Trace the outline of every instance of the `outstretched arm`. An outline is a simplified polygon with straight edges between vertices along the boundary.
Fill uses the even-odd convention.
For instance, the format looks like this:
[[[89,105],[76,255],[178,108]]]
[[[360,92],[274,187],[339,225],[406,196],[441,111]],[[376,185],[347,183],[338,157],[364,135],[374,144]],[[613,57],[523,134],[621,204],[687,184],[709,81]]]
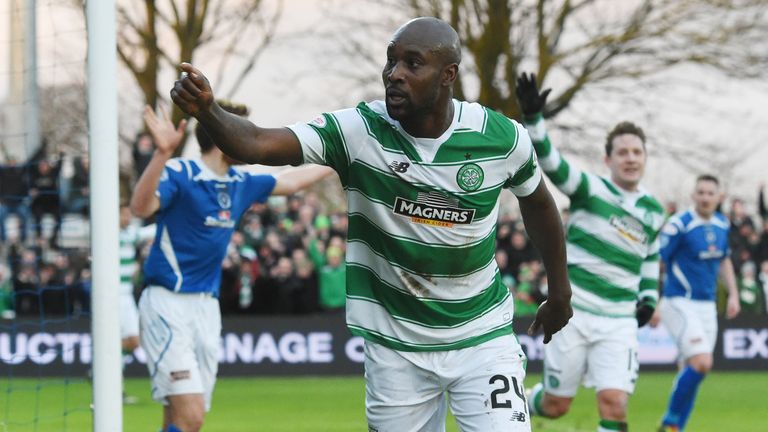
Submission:
[[[329,167],[320,165],[307,165],[299,167],[287,169],[276,174],[276,182],[275,187],[272,192],[272,195],[291,195],[313,184],[334,173],[333,169]]]
[[[550,89],[540,91],[537,84],[535,75],[523,73],[518,78],[516,84],[516,94],[524,116],[524,124],[530,135],[535,150],[542,168],[555,186],[571,198],[585,196],[588,192],[588,180],[586,175],[577,167],[568,163],[557,149],[552,145],[548,136],[543,115],[543,111]]]
[[[160,200],[155,193],[167,161],[172,157],[175,150],[179,145],[183,137],[186,126],[186,119],[180,122],[178,128],[174,127],[168,115],[163,111],[163,120],[157,117],[151,107],[145,105],[144,114],[144,119],[154,140],[156,149],[149,163],[143,172],[134,189],[130,204],[131,211],[136,217],[146,218],[155,213],[160,208]]]
[[[198,120],[212,140],[225,154],[237,160],[247,163],[277,166],[290,164],[297,165],[303,163],[300,143],[294,134],[287,128],[262,128],[239,116],[224,111],[215,101],[211,87],[206,77],[189,63],[179,65],[183,72],[171,91],[171,98],[180,109]]]
[[[571,295],[571,289],[567,272],[564,232],[557,207],[543,180],[542,180],[532,194],[524,197],[518,197],[521,212],[526,229],[533,244],[541,254],[546,269],[549,291],[547,300],[540,306],[535,319],[529,330],[529,334],[533,334],[541,327],[544,331],[544,343],[548,343],[552,335],[564,327],[573,313],[570,303]]]

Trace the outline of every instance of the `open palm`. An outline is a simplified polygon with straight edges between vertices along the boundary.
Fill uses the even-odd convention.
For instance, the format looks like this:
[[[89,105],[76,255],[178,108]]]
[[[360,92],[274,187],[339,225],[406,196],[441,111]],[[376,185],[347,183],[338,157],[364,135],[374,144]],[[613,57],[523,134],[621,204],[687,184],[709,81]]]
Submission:
[[[157,150],[167,154],[172,154],[179,146],[184,136],[187,120],[181,120],[177,128],[173,124],[165,110],[161,108],[162,118],[158,117],[150,106],[145,106],[143,118],[153,138]]]

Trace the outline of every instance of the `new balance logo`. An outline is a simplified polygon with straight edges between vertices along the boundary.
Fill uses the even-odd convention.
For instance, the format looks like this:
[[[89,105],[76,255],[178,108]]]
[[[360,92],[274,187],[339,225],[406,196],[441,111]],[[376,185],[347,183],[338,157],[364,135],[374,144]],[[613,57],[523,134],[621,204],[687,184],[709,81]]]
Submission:
[[[526,414],[523,412],[517,411],[513,411],[511,418],[514,421],[521,422],[525,422],[526,420]]]
[[[394,172],[399,173],[405,173],[410,165],[411,164],[407,162],[403,162],[393,161],[389,166]]]

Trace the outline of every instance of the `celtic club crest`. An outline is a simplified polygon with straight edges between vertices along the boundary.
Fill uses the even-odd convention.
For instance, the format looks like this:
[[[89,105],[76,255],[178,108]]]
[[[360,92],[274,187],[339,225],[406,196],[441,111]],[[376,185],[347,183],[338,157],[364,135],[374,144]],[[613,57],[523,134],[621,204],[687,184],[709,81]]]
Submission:
[[[470,192],[479,189],[483,182],[484,176],[483,170],[477,165],[473,163],[469,163],[464,165],[458,170],[456,180],[459,186],[464,190]]]

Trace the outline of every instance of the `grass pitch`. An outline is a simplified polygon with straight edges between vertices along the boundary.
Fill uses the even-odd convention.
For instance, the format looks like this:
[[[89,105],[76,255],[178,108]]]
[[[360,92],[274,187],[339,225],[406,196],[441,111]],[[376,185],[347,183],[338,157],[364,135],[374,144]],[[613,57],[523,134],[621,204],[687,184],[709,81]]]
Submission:
[[[366,430],[364,410],[364,383],[362,377],[336,377],[332,378],[225,378],[218,381],[212,410],[206,418],[205,432],[247,432],[262,431],[273,432],[320,431],[337,432]],[[90,403],[91,392],[88,381],[42,380],[12,378],[0,384],[0,432],[86,432],[92,430]],[[728,373],[717,371],[704,381],[688,429],[693,432],[727,431],[754,432],[766,430],[766,390],[768,386],[768,373]],[[630,401],[629,422],[632,431],[654,431],[665,408],[674,375],[670,373],[647,373],[641,374],[636,392]],[[161,419],[161,407],[149,399],[149,384],[147,379],[128,379],[125,386],[127,393],[140,397],[139,404],[124,407],[124,432],[158,431]],[[533,430],[559,432],[594,432],[598,422],[593,391],[581,389],[569,414],[555,422],[534,418]],[[533,385],[540,377],[532,374],[526,381],[527,386]],[[447,431],[458,431],[454,421],[449,418]]]

